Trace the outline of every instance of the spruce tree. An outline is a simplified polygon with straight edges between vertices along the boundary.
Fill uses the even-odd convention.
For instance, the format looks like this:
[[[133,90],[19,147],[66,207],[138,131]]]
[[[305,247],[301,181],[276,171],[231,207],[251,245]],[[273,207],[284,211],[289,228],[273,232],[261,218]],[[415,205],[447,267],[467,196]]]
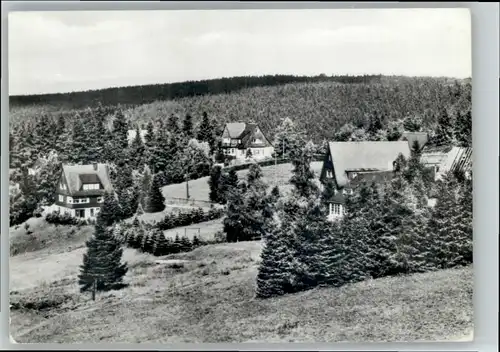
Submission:
[[[214,127],[212,122],[209,118],[207,113],[203,111],[203,114],[201,122],[199,126],[198,127],[197,139],[200,141],[209,143],[212,152],[214,151],[215,147],[215,140],[216,142]]]
[[[458,115],[455,127],[455,137],[460,147],[472,147],[472,122],[471,109],[466,109],[468,110],[462,113],[458,112]]]
[[[128,146],[128,123],[122,111],[118,110],[116,113],[112,123],[112,128],[115,146],[116,150],[121,151],[125,151]]]
[[[111,220],[105,214],[112,214],[114,210],[113,204],[108,195],[108,201],[103,204],[101,211],[98,215],[93,236],[86,243],[87,247],[87,251],[83,256],[83,265],[80,267],[79,282],[81,292],[89,291],[94,287],[96,291],[105,291],[124,287],[123,278],[128,271],[127,264],[122,262],[123,249],[119,240],[113,236],[112,230],[108,227]]]
[[[226,204],[229,195],[234,189],[238,187],[238,176],[236,171],[232,167],[228,172],[222,173],[219,186],[219,199],[221,204]]]
[[[193,124],[192,117],[188,112],[188,115],[187,113],[183,122],[183,132],[187,139],[188,138],[192,138],[194,133],[193,130]]]
[[[295,279],[293,270],[294,256],[290,238],[291,228],[291,222],[281,220],[277,216],[264,236],[264,246],[261,253],[261,259],[256,280],[256,298],[268,298],[281,295],[295,291]]]
[[[223,221],[223,231],[225,232],[226,236],[228,242],[236,242],[241,240],[242,235],[244,231],[244,222],[243,215],[244,210],[243,195],[239,187],[235,187],[228,195],[227,202],[226,215]]]
[[[97,219],[99,221],[106,227],[110,226],[119,221],[120,221],[122,212],[116,196],[114,192],[106,192],[103,197],[103,203],[99,212]]]
[[[293,174],[289,182],[294,186],[294,190],[299,196],[307,198],[317,195],[319,190],[314,181],[315,176],[313,171],[311,170],[310,165],[313,155],[313,146],[311,142],[308,142],[305,146],[296,148],[290,151],[290,155],[292,162],[293,168],[292,172]]]
[[[447,108],[442,108],[439,116],[438,117],[438,121],[435,138],[434,139],[434,144],[438,146],[444,146],[451,145],[453,141],[453,126],[454,122],[451,118],[446,109]]]
[[[133,139],[129,148],[129,160],[134,168],[140,170],[146,162],[145,160],[145,155],[146,149],[141,135],[141,131],[137,125],[135,138]]]
[[[75,164],[86,164],[95,160],[90,160],[90,144],[88,140],[88,135],[82,120],[80,117],[76,117],[74,121],[71,139],[69,146],[71,153],[68,154],[68,162]]]
[[[160,212],[165,209],[165,199],[162,193],[160,186],[160,182],[159,175],[157,174],[153,177],[153,181],[150,188],[148,195],[148,199],[147,204],[144,210],[149,213]]]
[[[260,238],[264,230],[265,222],[267,220],[264,213],[267,207],[267,186],[262,179],[262,168],[257,164],[252,164],[247,175],[247,188],[243,198],[242,208],[240,209],[241,213],[241,219],[243,227],[243,233],[241,233],[241,240],[250,240]]]

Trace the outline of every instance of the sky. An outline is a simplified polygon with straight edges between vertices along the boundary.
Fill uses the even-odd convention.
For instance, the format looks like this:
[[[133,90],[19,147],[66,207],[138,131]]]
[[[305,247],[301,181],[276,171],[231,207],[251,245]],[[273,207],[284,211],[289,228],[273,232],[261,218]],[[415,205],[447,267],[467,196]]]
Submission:
[[[420,76],[445,76],[463,78],[471,76],[471,24],[469,11],[465,9],[397,9],[323,10],[189,10],[139,11],[17,12],[9,13],[9,95],[54,93],[127,86],[249,75],[282,74],[307,75],[374,74]]]

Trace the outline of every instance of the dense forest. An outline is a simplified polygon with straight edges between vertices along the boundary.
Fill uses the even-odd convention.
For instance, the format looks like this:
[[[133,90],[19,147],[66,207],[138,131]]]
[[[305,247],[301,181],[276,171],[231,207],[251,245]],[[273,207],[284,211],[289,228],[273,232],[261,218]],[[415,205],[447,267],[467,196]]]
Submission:
[[[209,80],[178,82],[174,83],[121,87],[87,91],[51,94],[10,96],[10,107],[18,107],[32,105],[45,105],[61,107],[68,109],[78,109],[95,106],[99,103],[105,106],[114,106],[118,105],[133,106],[148,103],[159,100],[169,100],[195,96],[236,92],[241,89],[262,86],[274,86],[288,83],[311,82],[328,81],[344,83],[368,83],[377,81],[382,77],[378,75],[350,76],[327,76],[323,74],[316,76],[274,75],[256,76],[249,76],[213,79]]]
[[[138,124],[145,126],[149,122],[165,121],[172,114],[183,117],[189,114],[193,117],[193,124],[199,123],[204,111],[213,118],[220,128],[225,122],[234,121],[257,122],[270,138],[274,138],[275,128],[283,118],[290,118],[311,139],[316,143],[334,138],[336,132],[347,123],[357,129],[362,128],[366,130],[373,119],[380,120],[382,127],[387,128],[391,122],[410,117],[416,117],[422,121],[422,129],[431,131],[435,130],[436,124],[444,109],[451,119],[457,119],[459,114],[464,114],[471,110],[471,84],[469,80],[457,80],[445,78],[377,77],[363,77],[344,78],[345,83],[339,83],[342,79],[312,83],[293,83],[240,89],[231,93],[217,93],[217,89],[212,90],[210,95],[201,95],[168,100],[159,99],[151,103],[130,107],[131,99],[117,100],[127,118],[133,125]],[[33,124],[35,119],[44,114],[57,118],[64,118],[68,123],[83,110],[69,110],[48,105],[46,100],[45,105],[18,106],[14,103],[11,109],[11,122],[14,127],[21,122],[29,121]],[[105,100],[101,105],[111,112],[117,109],[117,105],[107,106]],[[244,87],[239,78],[234,78],[234,87]]]

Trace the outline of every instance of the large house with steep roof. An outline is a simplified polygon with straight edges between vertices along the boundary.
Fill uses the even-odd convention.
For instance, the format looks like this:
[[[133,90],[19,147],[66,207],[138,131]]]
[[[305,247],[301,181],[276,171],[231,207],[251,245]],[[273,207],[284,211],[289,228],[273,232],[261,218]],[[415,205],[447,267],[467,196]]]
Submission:
[[[103,202],[103,196],[106,191],[111,191],[112,187],[109,175],[109,170],[107,165],[94,163],[89,165],[63,165],[56,196],[55,209],[63,213],[67,213],[74,217],[85,219],[95,219]]]
[[[271,158],[274,152],[274,148],[268,139],[264,134],[258,125],[252,123],[238,122],[232,122],[225,125],[222,135],[221,147],[225,155],[229,156],[239,161],[252,160],[261,160]]]
[[[320,177],[320,179],[323,183],[328,182],[332,182],[335,190],[335,195],[328,201],[329,205],[329,219],[334,220],[343,217],[345,210],[345,195],[352,194],[354,188],[362,182],[382,182],[391,178],[393,174],[394,162],[401,153],[405,158],[409,158],[411,153],[408,141],[362,141],[360,142],[329,142]]]

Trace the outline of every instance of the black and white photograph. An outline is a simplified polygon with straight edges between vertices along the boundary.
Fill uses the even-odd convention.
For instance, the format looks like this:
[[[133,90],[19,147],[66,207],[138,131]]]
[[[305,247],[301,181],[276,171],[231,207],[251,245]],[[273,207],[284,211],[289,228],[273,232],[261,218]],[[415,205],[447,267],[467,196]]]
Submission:
[[[473,341],[474,329],[473,290],[472,84],[471,17],[468,8],[413,9],[179,10],[10,12],[8,19],[9,154],[10,334],[15,343],[334,343]]]

